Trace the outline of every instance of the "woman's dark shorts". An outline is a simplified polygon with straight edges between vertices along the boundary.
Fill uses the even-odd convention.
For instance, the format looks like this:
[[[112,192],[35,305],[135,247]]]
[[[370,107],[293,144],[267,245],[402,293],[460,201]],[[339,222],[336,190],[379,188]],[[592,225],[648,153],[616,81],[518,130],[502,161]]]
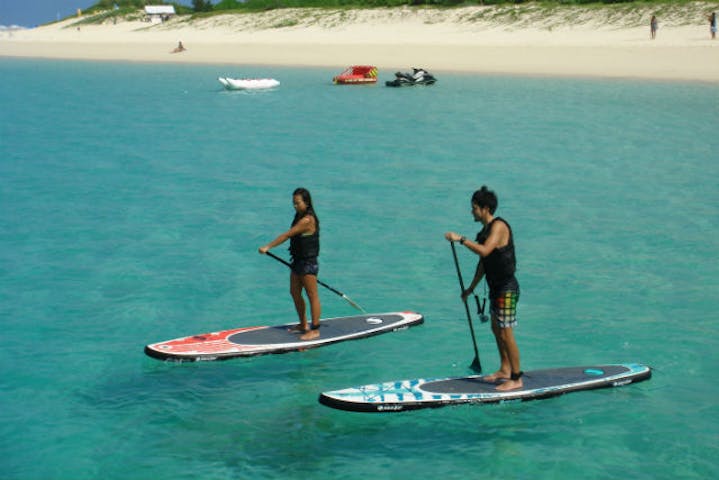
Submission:
[[[302,276],[305,275],[311,275],[318,276],[319,267],[317,257],[314,258],[297,260],[293,260],[291,264],[291,269],[294,274]]]

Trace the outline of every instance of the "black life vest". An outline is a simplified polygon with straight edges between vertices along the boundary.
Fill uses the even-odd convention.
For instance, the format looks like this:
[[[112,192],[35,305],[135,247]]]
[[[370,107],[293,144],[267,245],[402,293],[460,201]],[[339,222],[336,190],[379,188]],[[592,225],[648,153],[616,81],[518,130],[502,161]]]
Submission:
[[[492,221],[485,226],[477,235],[476,239],[477,243],[484,244],[491,231],[492,224],[496,221],[500,221],[506,224],[509,231],[509,240],[506,246],[496,248],[487,256],[481,259],[490,291],[490,295],[506,291],[517,291],[519,287],[518,283],[514,275],[516,270],[516,263],[515,250],[513,240],[513,234],[510,225],[504,220],[499,217],[495,217]]]
[[[303,260],[312,259],[318,257],[320,249],[319,234],[319,223],[313,213],[308,212],[303,215],[296,215],[292,223],[293,226],[307,215],[312,215],[315,219],[316,228],[314,233],[309,235],[297,235],[290,238],[290,245],[289,250],[293,260]]]

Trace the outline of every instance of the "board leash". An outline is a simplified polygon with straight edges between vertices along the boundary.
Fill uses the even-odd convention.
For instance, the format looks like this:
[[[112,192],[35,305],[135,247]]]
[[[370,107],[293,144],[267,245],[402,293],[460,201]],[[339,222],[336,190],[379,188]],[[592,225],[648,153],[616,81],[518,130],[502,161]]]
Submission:
[[[477,313],[481,323],[487,323],[489,320],[489,315],[485,314],[485,310],[487,299],[487,286],[485,280],[483,287],[483,296],[481,304],[479,298],[475,293],[474,296],[477,307]]]

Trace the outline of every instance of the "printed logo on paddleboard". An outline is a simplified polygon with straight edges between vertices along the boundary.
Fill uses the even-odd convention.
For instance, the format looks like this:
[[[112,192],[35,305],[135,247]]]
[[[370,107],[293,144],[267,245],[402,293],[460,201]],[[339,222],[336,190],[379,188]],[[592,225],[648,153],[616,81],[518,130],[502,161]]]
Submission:
[[[401,405],[378,405],[377,407],[377,411],[399,411],[403,410],[403,406]]]
[[[366,319],[366,322],[371,325],[378,325],[383,323],[383,320],[380,318],[374,317],[370,317]]]

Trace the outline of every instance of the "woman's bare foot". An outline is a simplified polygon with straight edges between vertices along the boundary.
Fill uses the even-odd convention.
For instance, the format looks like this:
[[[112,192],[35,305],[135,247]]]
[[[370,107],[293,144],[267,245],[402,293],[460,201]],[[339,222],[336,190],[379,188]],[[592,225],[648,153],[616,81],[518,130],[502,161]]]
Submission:
[[[287,331],[291,333],[306,333],[309,331],[300,324],[298,324],[288,328]]]
[[[301,340],[306,341],[315,339],[320,337],[320,333],[319,329],[311,329],[299,337],[300,339]]]
[[[499,370],[492,374],[482,377],[482,380],[492,383],[496,383],[500,381],[510,379],[511,374]]]

